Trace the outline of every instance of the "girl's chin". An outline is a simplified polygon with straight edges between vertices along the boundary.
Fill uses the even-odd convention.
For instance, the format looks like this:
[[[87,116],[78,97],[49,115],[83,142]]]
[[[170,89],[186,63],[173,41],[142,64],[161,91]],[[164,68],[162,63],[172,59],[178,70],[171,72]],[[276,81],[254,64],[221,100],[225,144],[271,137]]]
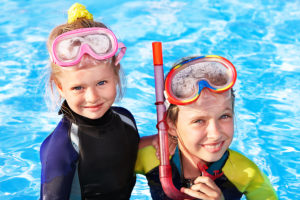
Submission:
[[[224,154],[226,150],[222,150],[220,151],[216,152],[218,153],[205,153],[203,157],[202,155],[202,160],[208,163],[216,162],[216,161],[220,160],[223,155]]]

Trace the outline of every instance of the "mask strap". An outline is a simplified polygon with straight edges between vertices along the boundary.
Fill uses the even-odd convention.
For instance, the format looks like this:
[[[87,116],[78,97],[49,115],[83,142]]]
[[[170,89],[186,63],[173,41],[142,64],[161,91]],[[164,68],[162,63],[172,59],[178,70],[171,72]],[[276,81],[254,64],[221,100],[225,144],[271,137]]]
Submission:
[[[118,65],[120,61],[123,57],[126,51],[126,49],[125,45],[121,42],[118,43],[118,48],[120,48],[120,51],[116,57],[115,65]]]

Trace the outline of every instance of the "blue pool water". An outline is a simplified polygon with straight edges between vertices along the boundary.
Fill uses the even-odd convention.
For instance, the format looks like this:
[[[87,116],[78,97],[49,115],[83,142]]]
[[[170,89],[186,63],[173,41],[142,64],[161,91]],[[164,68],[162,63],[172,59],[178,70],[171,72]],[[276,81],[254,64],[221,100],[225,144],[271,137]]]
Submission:
[[[236,102],[236,135],[231,147],[241,152],[253,160],[268,176],[281,199],[300,199],[299,189],[300,183],[300,116],[300,0],[294,0],[205,0],[189,1],[183,0],[115,1],[93,1],[85,0],[85,4],[96,19],[108,25],[128,48],[126,55],[122,62],[127,81],[125,95],[122,101],[117,103],[129,109],[136,118],[141,136],[154,134],[156,121],[154,78],[152,62],[151,41],[163,41],[165,72],[169,69],[172,63],[183,56],[198,54],[204,55],[213,54],[228,58],[237,67],[238,79],[235,88],[237,97]],[[40,177],[39,147],[44,138],[51,132],[59,120],[55,111],[51,111],[45,106],[43,73],[47,70],[48,58],[45,42],[51,29],[57,25],[66,22],[67,10],[74,1],[58,1],[52,4],[53,0],[1,0],[0,7],[0,165],[0,200],[37,200],[39,195]],[[139,175],[131,199],[151,199],[145,178]]]

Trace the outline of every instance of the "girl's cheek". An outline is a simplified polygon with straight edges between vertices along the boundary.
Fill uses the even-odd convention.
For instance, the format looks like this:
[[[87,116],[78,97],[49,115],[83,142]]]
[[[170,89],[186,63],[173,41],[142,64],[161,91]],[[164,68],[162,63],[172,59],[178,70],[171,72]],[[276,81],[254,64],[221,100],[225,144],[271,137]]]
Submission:
[[[186,136],[191,142],[201,140],[204,136],[203,132],[202,130],[198,128],[199,129],[193,129],[189,131],[186,135]]]

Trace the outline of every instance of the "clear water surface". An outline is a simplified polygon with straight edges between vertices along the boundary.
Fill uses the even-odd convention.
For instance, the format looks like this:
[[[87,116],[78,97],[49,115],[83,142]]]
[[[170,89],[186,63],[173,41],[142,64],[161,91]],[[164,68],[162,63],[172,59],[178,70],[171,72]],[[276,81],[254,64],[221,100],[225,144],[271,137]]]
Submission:
[[[122,101],[117,103],[129,109],[136,118],[141,136],[154,134],[156,121],[154,78],[152,62],[151,41],[163,41],[165,72],[169,70],[172,63],[181,57],[196,54],[206,55],[213,54],[226,57],[237,67],[238,79],[235,88],[237,96],[236,103],[236,135],[231,147],[243,153],[253,160],[268,176],[281,199],[300,199],[299,189],[300,183],[300,147],[299,143],[300,137],[300,55],[300,0],[196,0],[192,1],[180,0],[172,0],[124,1],[120,0],[100,1],[87,0],[83,2],[98,21],[102,21],[110,27],[128,48],[126,55],[122,61],[123,68],[127,78],[126,93]],[[45,42],[51,29],[57,25],[66,22],[67,10],[74,1],[31,0],[1,0],[0,5],[0,163],[0,200],[37,200],[39,195],[41,166],[39,160],[39,152],[40,144],[53,129],[59,120],[58,115],[45,106],[44,95],[44,82],[42,76],[47,69],[48,59]],[[145,178],[139,175],[131,199],[151,199]]]

